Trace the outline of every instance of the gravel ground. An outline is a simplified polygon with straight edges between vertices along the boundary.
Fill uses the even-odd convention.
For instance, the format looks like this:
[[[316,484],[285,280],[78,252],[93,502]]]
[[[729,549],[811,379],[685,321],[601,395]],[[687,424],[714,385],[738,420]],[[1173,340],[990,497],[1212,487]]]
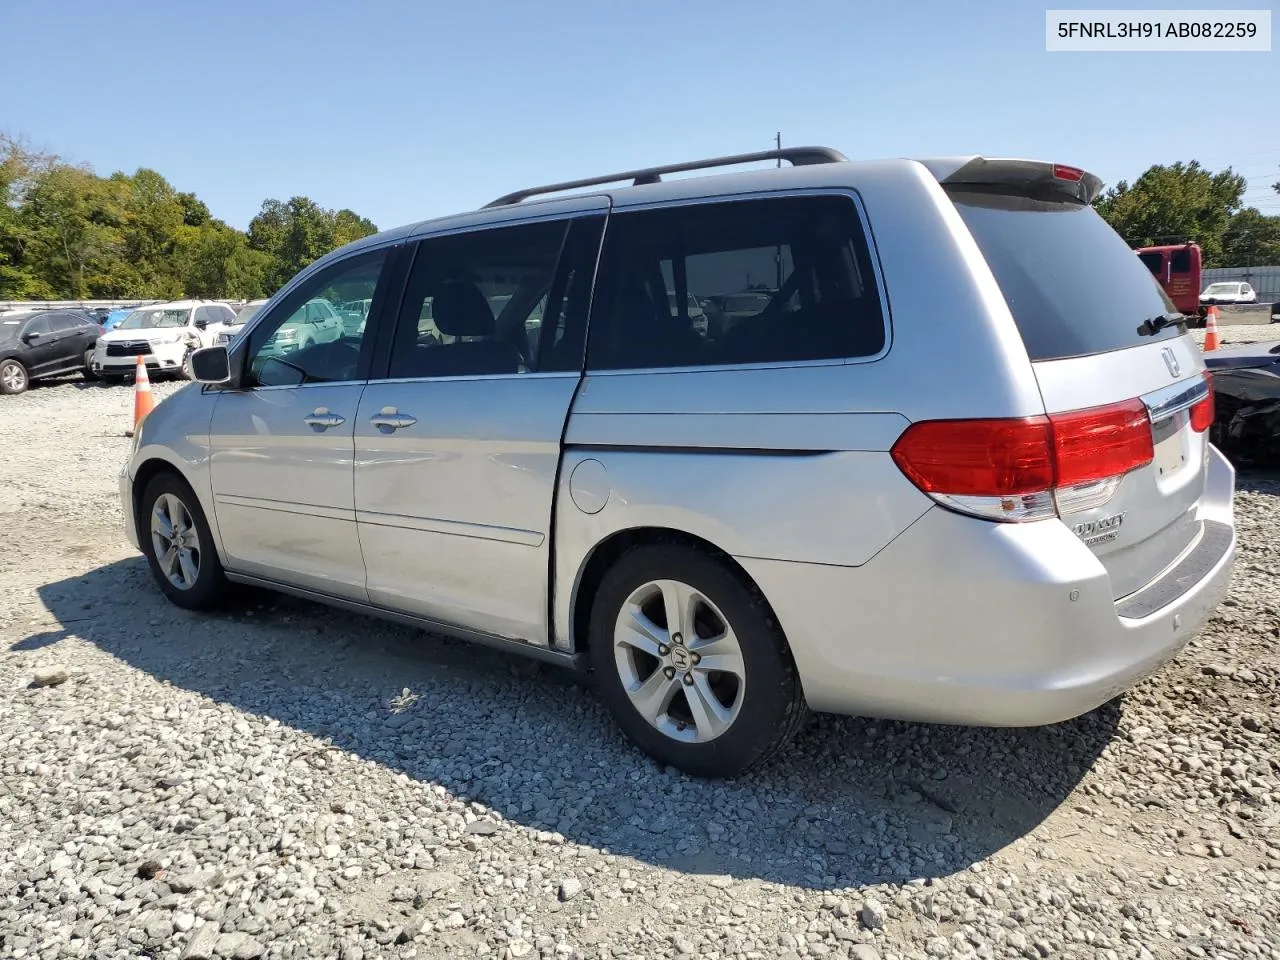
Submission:
[[[1230,599],[1183,655],[1133,692],[1077,721],[1038,730],[981,730],[819,717],[786,757],[745,782],[709,784],[658,768],[623,743],[591,694],[566,676],[468,646],[272,595],[249,593],[224,615],[189,615],[166,604],[122,535],[115,477],[128,448],[131,391],[66,382],[0,401],[4,483],[0,488],[0,729],[0,958],[204,958],[653,957],[760,958],[1280,958],[1280,725],[1277,721],[1280,482],[1242,477],[1238,504],[1242,551]]]

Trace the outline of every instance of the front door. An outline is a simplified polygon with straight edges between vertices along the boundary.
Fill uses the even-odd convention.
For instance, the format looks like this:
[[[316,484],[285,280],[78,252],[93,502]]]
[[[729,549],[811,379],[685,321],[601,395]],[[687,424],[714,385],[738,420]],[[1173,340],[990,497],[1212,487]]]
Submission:
[[[59,352],[57,341],[53,333],[50,315],[43,315],[34,318],[28,322],[23,332],[23,337],[29,347],[22,360],[28,371],[29,379],[35,379],[44,376],[57,369]]]
[[[580,379],[588,299],[607,201],[601,200],[599,213],[429,238],[417,247],[384,377],[372,380],[363,393],[355,427],[355,500],[370,599],[379,605],[488,634],[543,645],[548,644],[548,593],[552,503],[564,425]]]
[[[281,328],[296,327],[310,300],[323,298],[339,302],[357,296],[382,298],[389,252],[380,250],[340,262],[316,273],[260,319],[234,357],[246,363],[243,389],[225,391],[217,399],[210,428],[211,472],[215,511],[229,570],[353,600],[366,600],[364,567],[355,523],[353,489],[353,436],[372,351],[372,329],[329,343],[303,345],[276,337]]]

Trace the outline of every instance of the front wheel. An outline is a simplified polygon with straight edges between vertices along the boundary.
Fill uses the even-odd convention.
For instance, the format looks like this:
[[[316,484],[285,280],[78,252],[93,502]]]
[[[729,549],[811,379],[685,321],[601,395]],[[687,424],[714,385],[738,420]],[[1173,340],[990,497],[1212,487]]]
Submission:
[[[148,483],[141,500],[138,521],[139,532],[153,577],[170,601],[183,608],[198,610],[213,608],[224,599],[228,586],[206,518],[194,493],[184,481],[172,473],[162,473]]]
[[[598,691],[627,738],[655,759],[697,777],[736,777],[764,763],[788,745],[808,716],[798,676],[784,636],[758,589],[709,553],[677,545],[644,545],[628,551],[604,577],[592,608],[589,648]]]
[[[83,374],[85,380],[90,381],[95,381],[99,379],[98,375],[93,371],[92,364],[92,359],[95,351],[92,347],[85,351],[84,357]]]
[[[0,393],[11,395],[24,392],[29,387],[29,376],[27,370],[19,361],[11,359],[0,362]]]

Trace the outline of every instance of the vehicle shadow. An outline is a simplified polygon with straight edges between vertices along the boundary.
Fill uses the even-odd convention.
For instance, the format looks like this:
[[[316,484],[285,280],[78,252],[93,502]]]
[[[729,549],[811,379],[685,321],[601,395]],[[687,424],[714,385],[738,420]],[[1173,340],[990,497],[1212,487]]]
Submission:
[[[826,889],[951,875],[1029,834],[1066,799],[1115,733],[1121,709],[1116,701],[1070,723],[1031,729],[975,729],[833,717],[818,717],[785,756],[737,782],[705,782],[659,767],[624,741],[585,683],[556,668],[279,595],[251,591],[221,614],[189,614],[165,602],[140,556],[39,588],[38,594],[54,616],[109,654],[155,678],[303,731],[356,755],[486,805],[510,821],[668,869]],[[21,642],[35,646],[51,633]]]

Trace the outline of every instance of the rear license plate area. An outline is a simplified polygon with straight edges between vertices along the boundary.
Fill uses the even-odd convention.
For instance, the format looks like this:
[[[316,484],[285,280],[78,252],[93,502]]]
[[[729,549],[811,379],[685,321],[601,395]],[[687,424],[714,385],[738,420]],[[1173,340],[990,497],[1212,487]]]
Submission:
[[[1181,427],[1185,416],[1175,415],[1153,425],[1153,434],[1154,456],[1153,465],[1159,477],[1169,477],[1181,470],[1187,459]]]

